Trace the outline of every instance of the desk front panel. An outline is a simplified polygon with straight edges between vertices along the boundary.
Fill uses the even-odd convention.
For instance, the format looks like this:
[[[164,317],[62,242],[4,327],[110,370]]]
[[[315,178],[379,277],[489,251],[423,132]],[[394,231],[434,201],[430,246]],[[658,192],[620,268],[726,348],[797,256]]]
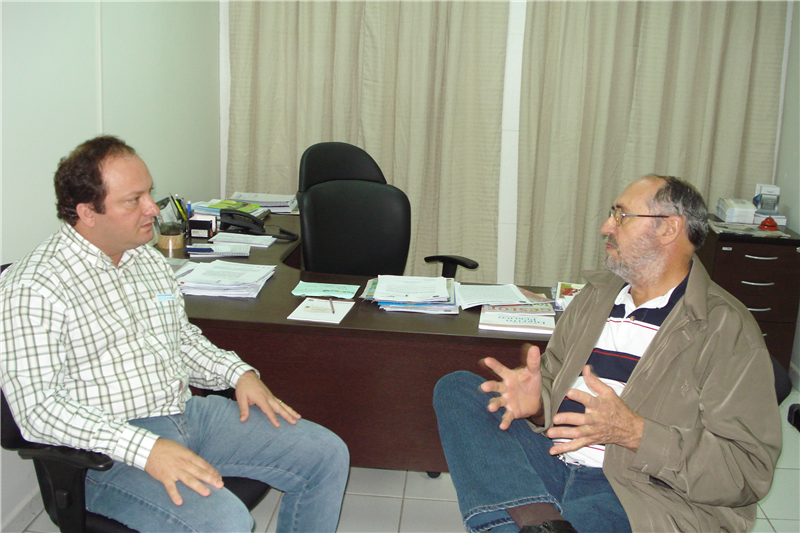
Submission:
[[[488,376],[492,373],[482,370],[478,360],[491,355],[509,366],[518,366],[521,359],[520,340],[495,339],[491,342],[474,343],[463,337],[433,336],[425,341],[418,337],[380,334],[360,335],[320,328],[291,331],[268,331],[212,326],[196,320],[208,338],[221,347],[234,350],[260,371],[264,380],[276,396],[284,400],[309,420],[319,423],[337,433],[349,446],[352,466],[438,472],[448,470],[439,439],[436,419],[432,406],[433,388],[440,377],[457,370],[470,370]]]

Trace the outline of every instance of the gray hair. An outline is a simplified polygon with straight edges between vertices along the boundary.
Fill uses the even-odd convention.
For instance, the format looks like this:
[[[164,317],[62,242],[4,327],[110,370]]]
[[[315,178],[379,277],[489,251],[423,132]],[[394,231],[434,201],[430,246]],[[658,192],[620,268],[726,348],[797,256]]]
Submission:
[[[664,184],[647,203],[651,212],[682,216],[686,222],[688,238],[697,250],[702,246],[709,230],[707,207],[701,195],[693,185],[688,182],[672,176],[651,175],[650,177],[658,178],[664,181]]]

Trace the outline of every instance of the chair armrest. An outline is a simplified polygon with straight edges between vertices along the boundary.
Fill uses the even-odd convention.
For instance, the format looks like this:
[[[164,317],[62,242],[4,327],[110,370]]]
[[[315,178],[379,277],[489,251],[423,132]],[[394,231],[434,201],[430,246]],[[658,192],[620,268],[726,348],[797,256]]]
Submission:
[[[440,262],[443,263],[442,277],[454,278],[457,267],[461,266],[468,269],[475,269],[479,266],[478,262],[462,256],[454,255],[437,255],[425,257],[424,259],[426,263]]]
[[[21,448],[17,450],[18,454],[24,459],[37,459],[37,460],[58,462],[69,466],[73,468],[85,468],[100,471],[104,471],[108,470],[113,466],[114,462],[109,456],[101,453],[71,448],[63,446],[56,446],[30,443],[30,447]]]

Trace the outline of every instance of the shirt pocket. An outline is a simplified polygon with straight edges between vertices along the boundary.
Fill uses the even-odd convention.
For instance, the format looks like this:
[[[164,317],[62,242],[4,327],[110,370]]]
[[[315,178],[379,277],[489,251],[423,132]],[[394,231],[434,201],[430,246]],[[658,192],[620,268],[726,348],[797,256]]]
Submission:
[[[174,294],[166,293],[164,294],[153,294],[146,298],[142,305],[143,315],[143,325],[148,329],[150,334],[168,341],[176,341],[180,334],[180,324],[181,310],[180,299]]]

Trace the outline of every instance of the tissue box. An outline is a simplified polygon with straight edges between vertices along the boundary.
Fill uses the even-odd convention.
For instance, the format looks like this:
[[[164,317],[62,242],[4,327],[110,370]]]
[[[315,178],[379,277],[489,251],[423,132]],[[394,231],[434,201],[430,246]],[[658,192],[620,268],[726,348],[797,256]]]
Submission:
[[[748,200],[742,199],[720,198],[717,205],[716,215],[725,222],[730,223],[736,223],[753,224],[756,209],[752,202]]]

